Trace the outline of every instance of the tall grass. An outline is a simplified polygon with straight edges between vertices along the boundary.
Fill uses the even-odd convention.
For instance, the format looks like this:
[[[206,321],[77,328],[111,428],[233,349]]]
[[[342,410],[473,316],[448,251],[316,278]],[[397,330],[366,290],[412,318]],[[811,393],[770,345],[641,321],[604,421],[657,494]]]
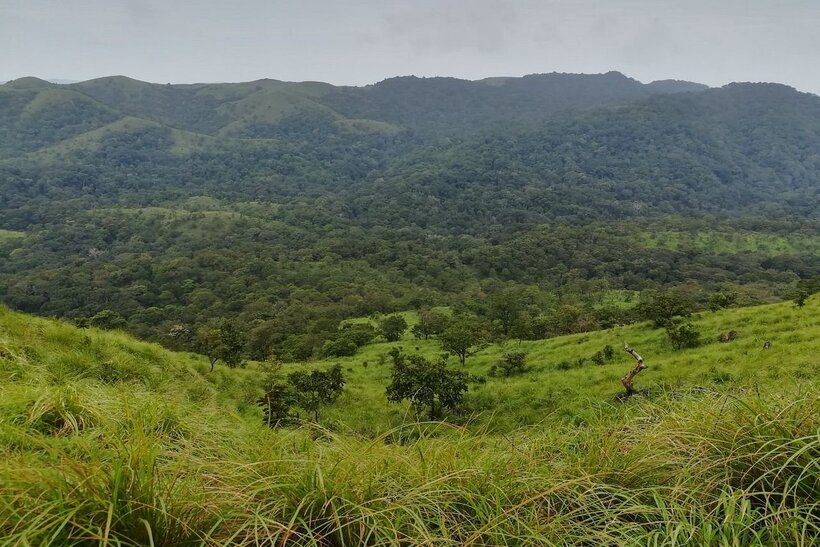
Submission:
[[[401,425],[366,436],[337,425],[269,431],[247,406],[253,394],[254,371],[208,371],[205,363],[115,334],[76,330],[57,322],[29,318],[0,310],[0,545],[454,545],[816,545],[820,539],[820,403],[807,334],[817,329],[809,323],[779,355],[784,366],[766,383],[732,381],[689,389],[676,385],[618,404],[610,397],[587,396],[583,422],[554,415],[531,426],[498,429],[488,420],[471,425],[415,424],[405,412]],[[749,358],[747,346],[713,346],[700,354],[703,359]],[[583,350],[600,340],[575,342],[575,338],[551,341],[544,353]],[[806,371],[800,383],[782,381],[790,369]],[[531,392],[531,406],[540,404],[538,391]],[[742,367],[724,363],[737,378]]]
[[[225,544],[384,545],[409,544],[472,545],[590,544],[717,545],[785,544],[810,546],[820,539],[820,402],[816,396],[795,400],[701,394],[645,402],[600,418],[583,429],[560,426],[523,429],[504,436],[481,434],[455,428],[403,444],[390,443],[388,434],[370,441],[319,429],[274,432],[215,416],[186,415],[179,428],[165,428],[143,401],[115,420],[106,419],[91,431],[78,432],[71,443],[48,442],[43,433],[27,431],[33,443],[27,448],[6,448],[0,468],[0,531],[11,544],[221,545]]]

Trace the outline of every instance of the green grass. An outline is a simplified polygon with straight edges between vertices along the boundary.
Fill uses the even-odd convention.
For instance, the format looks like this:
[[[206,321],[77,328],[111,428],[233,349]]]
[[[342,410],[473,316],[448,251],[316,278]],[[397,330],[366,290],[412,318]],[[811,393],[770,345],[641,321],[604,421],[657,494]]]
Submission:
[[[37,157],[46,160],[62,160],[68,155],[81,151],[93,152],[99,149],[106,139],[118,134],[136,132],[146,129],[163,127],[158,123],[144,119],[130,116],[126,116],[118,120],[104,126],[65,140],[53,146],[39,150],[34,153]],[[169,152],[179,156],[183,156],[209,147],[215,142],[213,137],[201,134],[175,129],[171,129],[172,144]]]
[[[721,330],[736,329],[741,337],[731,345],[714,343],[678,353],[666,346],[661,332],[643,324],[521,345],[530,352],[531,373],[509,380],[492,379],[470,393],[473,411],[490,399],[494,403],[468,426],[417,423],[404,411],[381,404],[388,366],[361,366],[362,359],[375,359],[392,345],[377,343],[347,362],[353,369],[342,401],[324,414],[326,425],[273,431],[262,426],[253,403],[260,377],[254,369],[210,371],[203,357],[170,352],[119,333],[77,329],[57,321],[35,318],[0,308],[0,537],[9,545],[683,545],[814,545],[820,537],[820,400],[817,389],[820,297],[814,296],[802,310],[788,303],[703,314],[695,320],[707,339]],[[624,339],[640,350],[650,366],[635,382],[650,392],[621,403],[615,400],[618,378],[632,365],[625,353],[611,364],[559,372],[551,366],[556,360],[588,355],[606,343],[620,344]],[[493,346],[467,362],[471,372],[482,373],[503,349]],[[433,355],[437,344],[404,339],[401,345]],[[555,404],[547,408],[542,398],[552,390]],[[764,338],[774,342],[770,351],[760,349]]]
[[[0,229],[0,244],[16,240],[21,239],[26,236],[23,232],[6,230]]]
[[[777,389],[784,385],[797,388],[820,375],[820,299],[815,297],[803,308],[797,308],[791,302],[697,314],[693,320],[705,343],[699,348],[681,351],[674,351],[666,339],[665,331],[645,323],[539,341],[510,342],[503,346],[493,344],[467,360],[467,369],[473,374],[485,376],[506,350],[527,352],[530,373],[506,379],[490,379],[485,383],[471,386],[467,402],[468,414],[459,419],[490,431],[505,431],[559,417],[580,424],[585,423],[601,404],[610,404],[622,389],[619,380],[634,364],[633,358],[619,350],[625,342],[638,349],[650,368],[637,376],[636,385],[656,391],[684,390],[693,387],[736,389],[755,386],[765,389]],[[325,413],[329,421],[362,434],[376,434],[400,425],[407,418],[408,408],[385,403],[384,390],[389,381],[390,367],[386,354],[393,347],[434,357],[442,352],[436,340],[415,340],[408,331],[399,343],[377,343],[366,346],[354,357],[330,359],[310,364],[288,364],[286,370],[307,366],[328,366],[338,362],[344,367],[349,383],[341,403]],[[589,361],[579,368],[560,370],[559,363],[591,357],[607,344],[617,350],[613,362],[598,366]],[[740,337],[729,345],[717,342],[719,333],[736,330]],[[405,314],[409,325],[415,324],[415,314]],[[766,340],[773,342],[772,350],[761,349]]]
[[[664,231],[641,232],[639,239],[641,245],[648,248],[663,248],[673,250],[707,250],[712,252],[733,254],[747,252],[760,252],[771,256],[808,253],[820,254],[820,241],[815,235],[798,233],[789,235],[778,235],[738,230],[729,232],[711,231]]]

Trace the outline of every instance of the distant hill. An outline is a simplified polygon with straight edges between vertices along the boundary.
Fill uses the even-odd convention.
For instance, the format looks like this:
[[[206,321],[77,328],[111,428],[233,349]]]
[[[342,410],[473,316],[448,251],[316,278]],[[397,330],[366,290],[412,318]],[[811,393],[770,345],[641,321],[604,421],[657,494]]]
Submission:
[[[489,283],[521,283],[544,295],[558,294],[584,302],[611,289],[637,291],[691,282],[715,292],[725,284],[748,291],[750,303],[786,296],[793,283],[820,273],[815,250],[820,197],[820,97],[775,84],[735,84],[711,90],[684,81],[643,84],[616,72],[599,75],[546,74],[472,82],[448,78],[395,78],[362,88],[341,88],[315,82],[293,83],[269,80],[237,84],[158,85],[118,76],[63,86],[28,77],[0,87],[0,229],[15,236],[0,238],[0,299],[18,309],[53,316],[83,318],[107,309],[120,313],[132,333],[168,343],[167,334],[177,323],[195,327],[218,318],[234,319],[266,340],[258,355],[313,355],[334,335],[336,323],[349,316],[444,304],[478,305]],[[675,249],[647,238],[676,224],[710,244]],[[545,295],[533,318],[555,306]]]
[[[0,152],[8,156],[52,145],[86,131],[92,131],[123,117],[141,118],[173,128],[219,137],[265,139],[300,139],[320,131],[346,135],[369,134],[391,134],[408,129],[427,135],[454,135],[486,129],[496,125],[543,119],[558,111],[632,101],[656,94],[701,89],[694,84],[658,86],[654,84],[645,85],[619,73],[612,72],[603,75],[545,74],[477,81],[460,80],[452,78],[396,77],[367,87],[338,87],[319,82],[286,82],[269,79],[237,84],[152,84],[120,75],[60,86],[34,77],[22,78],[0,85],[0,119],[5,126],[0,136]],[[39,110],[48,109],[48,120],[31,116],[31,110]]]
[[[385,222],[401,210],[403,221],[423,226],[447,225],[460,232],[470,225],[483,230],[498,230],[511,224],[525,224],[563,217],[610,218],[686,210],[718,212],[747,210],[792,211],[816,217],[820,211],[820,97],[775,84],[734,84],[693,94],[660,95],[626,105],[559,114],[548,120],[428,149],[394,164],[372,184],[360,185],[356,207]]]

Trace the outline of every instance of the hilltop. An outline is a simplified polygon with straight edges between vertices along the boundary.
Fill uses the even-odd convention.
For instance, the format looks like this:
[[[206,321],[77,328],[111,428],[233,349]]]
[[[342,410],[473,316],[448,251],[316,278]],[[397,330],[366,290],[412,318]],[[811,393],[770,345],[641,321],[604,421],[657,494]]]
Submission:
[[[233,84],[153,84],[122,76],[113,76],[69,84],[55,84],[36,78],[21,78],[0,86],[0,113],[9,106],[34,101],[47,104],[56,111],[60,102],[75,102],[78,95],[100,108],[116,111],[119,116],[131,116],[165,124],[173,128],[222,137],[287,139],[298,125],[324,126],[329,123],[345,134],[370,133],[391,133],[403,128],[427,133],[456,134],[496,124],[543,118],[551,112],[632,101],[660,93],[674,93],[704,90],[706,86],[678,81],[644,84],[615,72],[597,75],[569,74],[536,74],[518,78],[499,78],[477,81],[442,78],[399,77],[362,87],[339,87],[319,82],[287,82],[269,79]],[[83,118],[83,126],[94,127],[97,115],[92,111],[79,113],[73,104],[72,116]],[[10,143],[0,138],[0,151]]]

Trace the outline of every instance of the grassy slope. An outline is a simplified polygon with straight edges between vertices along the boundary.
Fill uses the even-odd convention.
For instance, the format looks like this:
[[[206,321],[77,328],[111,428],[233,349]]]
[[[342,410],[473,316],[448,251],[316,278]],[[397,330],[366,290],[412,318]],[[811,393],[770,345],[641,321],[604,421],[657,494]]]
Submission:
[[[24,238],[25,234],[22,232],[0,229],[0,244],[4,243],[8,241]]]
[[[665,332],[646,323],[545,340],[490,346],[467,360],[467,367],[472,374],[486,375],[505,350],[526,351],[532,371],[509,379],[488,379],[487,383],[471,386],[468,400],[471,411],[481,413],[472,420],[492,430],[509,430],[521,425],[530,425],[557,415],[581,423],[597,411],[599,405],[610,403],[621,390],[619,380],[635,363],[628,354],[618,351],[612,362],[597,367],[590,360],[583,367],[560,371],[556,366],[563,361],[575,362],[580,358],[588,358],[608,344],[618,350],[626,341],[642,354],[650,368],[637,377],[636,386],[675,390],[698,386],[712,387],[721,383],[726,388],[755,385],[765,389],[804,385],[806,380],[820,378],[820,298],[814,297],[802,310],[789,303],[734,309],[696,315],[695,323],[706,344],[698,348],[675,352],[667,342]],[[389,380],[390,364],[379,365],[380,358],[394,346],[433,357],[442,352],[436,340],[416,340],[408,333],[399,344],[383,343],[366,346],[357,356],[321,361],[320,367],[340,362],[347,370],[348,386],[340,404],[327,412],[327,417],[363,433],[372,433],[399,425],[408,409],[384,403],[384,390]],[[734,343],[717,343],[718,334],[735,329],[740,335]],[[772,350],[765,351],[761,347],[766,340],[772,341]],[[410,324],[415,320],[412,314],[406,314]]]
[[[56,321],[34,318],[0,308],[0,535],[13,544],[221,545],[228,543],[259,544],[441,544],[445,545],[530,544],[811,544],[820,532],[813,518],[820,498],[820,403],[817,396],[818,299],[816,295],[801,311],[788,304],[725,311],[697,318],[703,333],[735,327],[742,337],[732,345],[714,345],[675,354],[665,347],[659,332],[643,325],[531,343],[532,378],[487,382],[486,391],[506,404],[498,414],[525,415],[551,385],[576,416],[585,415],[583,428],[561,420],[496,436],[442,425],[432,437],[412,423],[375,440],[310,428],[288,431],[266,431],[249,405],[259,378],[253,370],[208,370],[199,356],[176,354],[117,333],[82,331]],[[609,405],[628,360],[566,372],[550,371],[552,361],[590,353],[606,342],[616,343],[628,336],[652,367],[639,377],[638,384],[711,385],[713,366],[734,376],[711,391],[662,393]],[[370,419],[381,420],[375,400],[387,367],[354,368],[342,406],[370,400]],[[476,373],[485,369],[501,350],[489,347],[469,365]],[[375,359],[389,344],[369,346],[362,358]],[[353,423],[367,419],[358,406],[344,415]],[[773,340],[773,348],[765,353],[758,349],[762,338]],[[436,348],[431,341],[418,347],[431,354]],[[757,382],[760,394],[740,388]]]
[[[810,252],[820,255],[820,239],[809,234],[792,234],[785,236],[748,231],[725,232],[704,230],[696,232],[666,231],[645,232],[641,234],[640,243],[647,248],[661,247],[672,250],[689,249],[706,250],[716,253],[762,252],[771,255],[793,254]]]

